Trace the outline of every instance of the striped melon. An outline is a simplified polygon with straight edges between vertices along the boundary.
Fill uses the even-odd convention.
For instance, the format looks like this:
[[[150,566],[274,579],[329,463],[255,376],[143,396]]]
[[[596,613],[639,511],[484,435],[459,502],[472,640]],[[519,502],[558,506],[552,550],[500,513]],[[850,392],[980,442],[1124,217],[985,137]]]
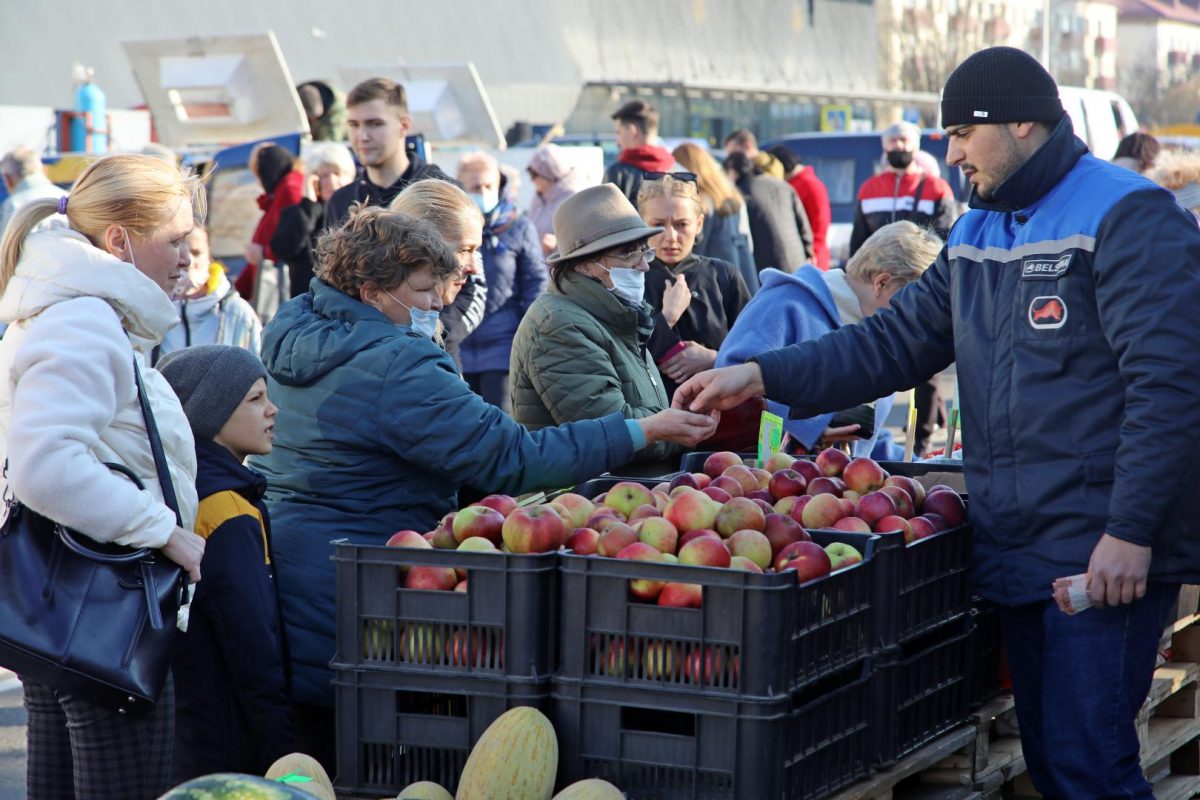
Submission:
[[[530,707],[515,707],[497,718],[484,732],[471,752],[461,776],[455,800],[550,800],[555,782],[558,762],[558,745],[555,732],[549,720],[539,711]]]
[[[429,781],[421,781],[405,787],[397,796],[396,800],[454,800],[451,794],[440,785]]]
[[[567,787],[553,798],[553,800],[624,800],[624,794],[615,786],[603,780],[597,779],[585,779],[577,782]]]
[[[226,800],[233,798],[240,800],[313,800],[313,796],[289,785],[254,776],[230,773],[219,773],[190,780],[161,796],[158,800]]]

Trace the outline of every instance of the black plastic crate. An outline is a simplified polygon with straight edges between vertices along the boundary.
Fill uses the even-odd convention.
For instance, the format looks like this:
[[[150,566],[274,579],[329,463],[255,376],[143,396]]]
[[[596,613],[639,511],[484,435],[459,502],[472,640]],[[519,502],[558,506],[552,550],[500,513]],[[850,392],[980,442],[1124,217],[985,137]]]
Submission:
[[[543,680],[551,678],[556,666],[557,625],[559,601],[558,552],[531,555],[431,549],[395,548],[356,544],[343,540],[335,542],[337,650],[332,663],[335,668],[366,668],[430,674],[463,674]],[[466,572],[467,592],[406,589],[400,567],[414,565],[453,567]]]
[[[873,767],[884,768],[965,721],[969,712],[970,698],[970,662],[968,651],[971,639],[972,618],[965,613],[941,627],[905,645],[883,651],[876,658],[876,665],[872,680],[872,732],[875,757]]]
[[[554,683],[555,719],[560,745],[559,785],[586,777],[600,777],[620,787],[631,800],[773,800],[818,800],[866,776],[869,771],[870,672],[866,662],[860,662],[798,693],[773,700],[726,699],[561,680]]]
[[[333,681],[336,707],[337,771],[336,790],[354,796],[395,797],[403,787],[418,781],[434,781],[454,794],[471,748],[490,724],[504,712],[516,706],[533,706],[549,716],[553,713],[550,682],[464,676],[413,675],[365,670],[337,670]]]
[[[972,600],[971,615],[974,623],[969,646],[971,688],[970,699],[972,708],[981,706],[1004,691],[1003,670],[1003,653],[1002,636],[998,611],[996,605],[975,596]]]
[[[879,646],[886,647],[898,645],[936,629],[969,610],[969,564],[972,527],[968,524],[940,532],[906,544],[900,532],[881,534],[877,554],[880,582],[876,605],[880,612],[878,627],[881,636]]]
[[[863,562],[800,586],[793,573],[759,574],[723,568],[648,563],[565,553],[562,557],[562,598],[559,677],[626,686],[648,686],[690,694],[767,697],[779,697],[870,655],[874,634],[872,600],[875,578],[875,534],[822,531],[811,535],[822,547],[836,541],[853,545],[863,556]],[[628,583],[636,578],[701,584],[704,601],[701,608],[663,607],[630,597]]]

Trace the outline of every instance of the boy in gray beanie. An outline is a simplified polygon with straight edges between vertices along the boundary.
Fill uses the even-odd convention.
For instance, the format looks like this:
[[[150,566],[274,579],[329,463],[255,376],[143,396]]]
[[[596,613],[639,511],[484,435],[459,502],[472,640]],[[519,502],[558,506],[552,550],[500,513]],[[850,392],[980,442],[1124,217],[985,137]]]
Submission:
[[[157,367],[179,397],[196,438],[198,506],[195,532],[206,539],[202,581],[196,587],[187,632],[179,636],[173,669],[176,688],[175,782],[217,772],[262,773],[278,758],[296,750],[290,712],[277,594],[271,562],[270,521],[263,499],[267,481],[242,463],[248,455],[270,453],[276,409],[266,396],[266,370],[257,356],[245,349],[224,345],[204,345],[169,353]]]

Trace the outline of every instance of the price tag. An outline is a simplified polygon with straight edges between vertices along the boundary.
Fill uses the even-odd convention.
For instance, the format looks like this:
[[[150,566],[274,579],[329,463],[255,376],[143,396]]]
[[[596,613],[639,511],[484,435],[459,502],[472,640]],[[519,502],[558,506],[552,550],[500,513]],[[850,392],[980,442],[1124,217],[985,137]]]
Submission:
[[[764,411],[761,416],[758,438],[758,462],[760,467],[765,464],[770,457],[781,449],[783,436],[783,420],[780,416]]]

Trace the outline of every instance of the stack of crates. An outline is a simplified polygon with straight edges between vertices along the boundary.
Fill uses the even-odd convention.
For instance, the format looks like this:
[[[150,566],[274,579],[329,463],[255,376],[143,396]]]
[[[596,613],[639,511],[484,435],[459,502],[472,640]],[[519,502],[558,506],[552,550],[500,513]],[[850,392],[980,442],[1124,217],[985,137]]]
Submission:
[[[512,706],[529,705],[550,714],[558,628],[558,553],[531,555],[370,546],[343,541],[335,542],[337,651],[333,662],[337,720],[337,789],[357,797],[394,797],[408,784],[423,780],[435,782],[454,792],[471,748],[489,724]],[[467,583],[465,593],[405,588],[405,574],[411,566],[454,568]]]
[[[820,532],[812,537],[823,546],[835,541],[851,544],[865,556],[859,564],[800,586],[792,573],[759,574],[719,568],[640,562],[563,554],[560,665],[554,685],[555,724],[560,738],[560,784],[586,777],[604,777],[633,798],[789,798],[793,800],[821,798],[869,774],[869,732],[877,537],[871,534]],[[628,589],[632,578],[691,583],[702,586],[701,608],[663,607],[634,598]],[[576,489],[592,498],[610,488],[616,479],[598,479]]]

